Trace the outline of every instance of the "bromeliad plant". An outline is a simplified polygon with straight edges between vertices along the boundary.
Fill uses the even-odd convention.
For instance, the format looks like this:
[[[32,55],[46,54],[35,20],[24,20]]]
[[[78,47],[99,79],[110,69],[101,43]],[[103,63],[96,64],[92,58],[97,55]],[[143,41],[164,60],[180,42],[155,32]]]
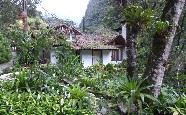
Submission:
[[[166,114],[185,115],[186,113],[186,98],[185,94],[178,94],[175,89],[172,89],[174,88],[168,86],[164,86],[161,90],[161,93],[158,99],[160,103],[154,103],[151,107],[145,108],[148,109],[148,112],[156,114],[161,114],[165,115]]]
[[[154,17],[154,13],[152,9],[144,9],[140,6],[130,5],[132,6],[128,6],[124,11],[124,15],[127,23],[134,26],[140,27],[144,27],[151,23],[153,21]]]
[[[95,111],[97,107],[97,100],[95,96],[94,95],[87,92],[87,88],[85,87],[81,87],[77,84],[73,84],[75,85],[69,87],[68,89],[67,87],[68,93],[66,95],[66,99],[64,100],[68,100],[66,104],[69,106],[67,106],[63,109],[63,113],[66,114],[68,114],[68,109],[73,108],[74,111],[70,111],[75,115],[84,114],[94,114],[97,112]],[[64,110],[65,109],[67,110]]]
[[[156,32],[160,35],[166,35],[166,33],[168,29],[170,26],[168,21],[156,21],[155,26]]]
[[[146,94],[146,90],[151,86],[143,86],[143,81],[145,80],[136,81],[138,80],[130,80],[122,84],[119,88],[117,96],[120,101],[123,101],[124,104],[127,105],[127,113],[130,114],[135,112],[141,114],[143,114],[143,105],[146,104],[147,106],[147,100],[151,100],[157,102],[159,101],[154,97],[150,95],[147,92]]]
[[[185,115],[186,113],[186,95],[184,94],[182,95],[181,95],[173,106],[174,107],[168,107],[170,110],[172,114],[173,112],[173,115]]]

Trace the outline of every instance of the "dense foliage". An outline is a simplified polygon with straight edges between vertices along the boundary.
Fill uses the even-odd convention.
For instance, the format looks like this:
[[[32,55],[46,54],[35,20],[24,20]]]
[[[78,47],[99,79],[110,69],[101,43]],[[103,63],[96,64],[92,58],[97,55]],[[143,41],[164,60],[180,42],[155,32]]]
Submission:
[[[137,5],[143,8],[144,9],[152,9],[156,12],[153,12],[156,18],[161,15],[162,10],[163,6],[164,8],[165,0],[158,0],[154,1],[144,0],[90,0],[84,17],[85,27],[86,32],[94,32],[98,29],[103,27],[108,28],[115,29],[119,27],[121,21],[125,20],[125,15],[124,17],[123,12],[127,5]],[[80,25],[81,29],[83,26],[83,19]]]
[[[114,28],[118,28],[116,27],[120,25],[120,20],[122,16],[121,13],[122,8],[117,5],[120,4],[116,1],[113,2],[112,0],[90,0],[90,1],[87,8],[84,19],[85,25],[84,23],[86,32],[93,32],[102,27],[103,26]],[[83,25],[83,20],[80,25],[81,29]],[[118,21],[115,21],[116,20]]]
[[[77,115],[82,114],[94,114],[99,113],[111,115],[115,115],[120,114],[120,112],[136,113],[143,114],[141,113],[159,114],[185,113],[185,103],[186,99],[184,94],[180,94],[176,93],[174,89],[167,87],[162,88],[161,96],[157,99],[145,92],[145,89],[149,87],[144,85],[142,80],[137,81],[133,80],[128,80],[123,72],[123,69],[113,65],[109,65],[105,66],[101,65],[96,65],[90,68],[84,69],[86,70],[81,70],[81,74],[73,76],[67,76],[67,74],[59,74],[60,69],[55,66],[50,65],[46,66],[42,66],[36,65],[31,68],[24,68],[17,66],[14,71],[19,71],[19,74],[16,73],[12,76],[15,80],[1,82],[0,105],[1,105],[0,114],[23,114],[27,113],[34,114],[48,113],[55,114],[72,114]],[[122,107],[123,111],[118,111],[117,107]],[[78,66],[75,71],[79,69],[81,69]],[[70,65],[67,69],[71,69]]]
[[[22,6],[22,0],[1,0],[0,3],[0,23],[1,27],[0,28],[3,29],[3,27],[9,25],[9,24],[13,24],[16,20],[21,12]],[[29,11],[28,15],[31,16],[37,16],[41,14],[35,9],[37,8],[36,5],[40,3],[40,0],[29,0],[28,2],[27,0],[28,6],[28,13]]]
[[[146,78],[142,77],[147,61],[147,57],[150,51],[151,39],[153,34],[156,32],[161,35],[170,27],[169,22],[159,20],[160,13],[157,11],[161,11],[165,3],[162,1],[156,4],[147,2],[138,2],[132,0],[130,4],[138,4],[136,5],[131,5],[124,10],[123,11],[124,2],[122,5],[120,0],[111,1],[105,0],[90,1],[90,2],[88,7],[93,9],[95,11],[91,14],[91,10],[86,12],[85,21],[87,24],[87,30],[95,31],[94,28],[101,24],[113,27],[117,26],[124,15],[126,20],[132,25],[141,25],[143,30],[137,37],[137,43],[136,43],[138,52],[137,61],[137,67],[138,73],[135,79],[128,77],[125,62],[119,65],[107,64],[109,65],[97,64],[87,68],[83,68],[80,58],[75,53],[68,42],[64,39],[63,35],[59,35],[42,20],[38,17],[31,18],[28,20],[29,28],[27,32],[22,32],[22,28],[18,22],[10,17],[13,24],[7,28],[8,32],[3,32],[4,35],[0,35],[0,60],[9,60],[11,56],[8,42],[4,36],[7,36],[10,41],[16,44],[18,51],[17,63],[10,71],[9,80],[0,80],[0,114],[4,115],[8,114],[13,115],[17,114],[19,115],[30,114],[41,115],[39,114],[66,115],[109,115],[132,114],[137,114],[141,115],[145,114],[160,115],[186,115],[186,95],[185,82],[186,78],[185,67],[185,30],[180,29],[181,33],[176,36],[173,47],[173,51],[167,65],[167,72],[165,77],[165,81],[161,89],[159,97],[155,97],[149,93],[149,89],[154,86],[145,84]],[[48,54],[51,50],[56,52],[58,62],[56,65],[50,64]],[[185,12],[182,17],[182,28],[184,28],[185,22]],[[17,7],[17,2],[12,7]],[[2,14],[0,8],[0,19]],[[13,4],[12,2],[8,2],[9,4]],[[93,7],[98,5],[98,8]],[[95,29],[98,31],[101,29]]]
[[[0,64],[10,61],[10,60],[12,56],[11,55],[11,51],[9,43],[7,39],[0,33]]]

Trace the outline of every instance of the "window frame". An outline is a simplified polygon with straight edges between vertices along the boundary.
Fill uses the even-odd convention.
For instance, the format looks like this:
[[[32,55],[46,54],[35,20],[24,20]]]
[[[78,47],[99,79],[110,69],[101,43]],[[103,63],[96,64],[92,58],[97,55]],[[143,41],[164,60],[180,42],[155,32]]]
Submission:
[[[123,55],[122,51],[123,53],[123,49],[121,48],[118,49],[116,49],[112,50],[111,61],[122,61]]]

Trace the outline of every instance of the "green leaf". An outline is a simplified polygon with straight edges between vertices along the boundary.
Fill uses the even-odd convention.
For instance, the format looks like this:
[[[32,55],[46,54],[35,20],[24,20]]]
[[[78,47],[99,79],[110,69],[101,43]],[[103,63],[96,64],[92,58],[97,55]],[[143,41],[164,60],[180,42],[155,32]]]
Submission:
[[[143,103],[144,101],[144,97],[146,97],[142,94],[140,94],[140,96]]]
[[[144,96],[156,102],[160,103],[158,99],[153,96],[146,94],[144,94]]]

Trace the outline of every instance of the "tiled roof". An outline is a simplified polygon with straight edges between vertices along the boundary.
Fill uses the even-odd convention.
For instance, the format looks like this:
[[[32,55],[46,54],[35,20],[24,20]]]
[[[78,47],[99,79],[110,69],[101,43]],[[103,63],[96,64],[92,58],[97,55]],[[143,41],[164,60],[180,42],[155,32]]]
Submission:
[[[84,35],[80,35],[76,36],[76,38],[73,42],[73,46],[72,44],[73,48],[74,48],[78,50],[79,49],[116,49],[118,48],[113,45],[109,45],[108,43],[114,39],[114,36],[99,35],[97,34],[82,34]]]
[[[65,34],[74,33],[77,35],[81,35],[81,32],[79,31],[75,28],[71,26],[69,26],[65,24],[61,24],[59,25],[54,27],[55,30],[59,33]]]
[[[77,49],[75,50],[86,49],[119,49],[116,47],[117,46],[113,44],[118,36],[118,34],[115,34],[117,33],[106,29],[104,29],[100,32],[97,32],[93,34],[83,34],[76,29],[72,27],[70,27],[64,24],[59,24],[61,25],[55,26],[55,29],[58,34],[60,34],[60,32],[63,36],[68,35],[65,37],[69,37],[69,32],[74,32],[76,34],[76,38],[74,40],[73,38],[72,44],[72,48]],[[54,43],[54,45],[59,46],[60,44],[61,43],[58,42]],[[119,42],[124,42],[120,40],[119,40]]]

